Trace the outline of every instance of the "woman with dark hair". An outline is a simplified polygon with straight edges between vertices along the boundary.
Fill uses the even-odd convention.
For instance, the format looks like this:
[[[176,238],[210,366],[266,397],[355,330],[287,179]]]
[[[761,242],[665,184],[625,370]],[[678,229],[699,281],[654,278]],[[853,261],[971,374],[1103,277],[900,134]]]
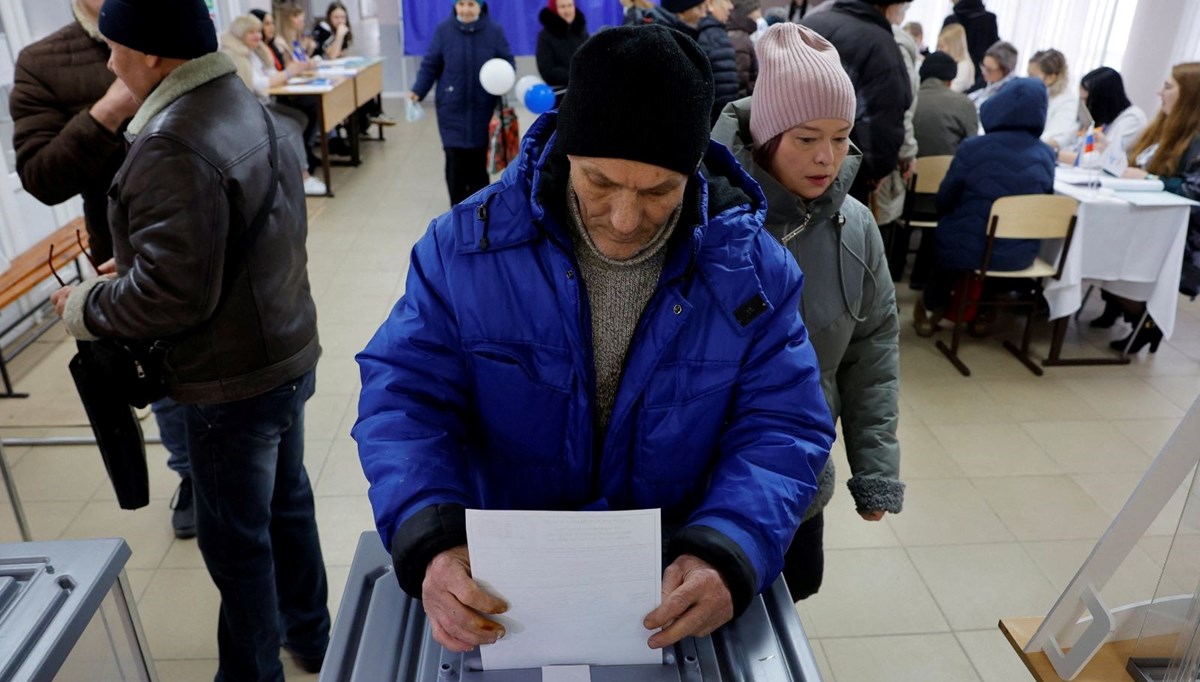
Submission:
[[[1160,179],[1167,191],[1195,200],[1200,200],[1200,62],[1178,64],[1174,67],[1160,92],[1161,108],[1156,117],[1129,149],[1129,168],[1124,172],[1125,177],[1137,179]],[[1200,294],[1200,207],[1193,206],[1191,210],[1180,283],[1180,292],[1193,298]],[[1106,308],[1102,316],[1092,321],[1091,326],[1101,328],[1111,327],[1121,315],[1132,324],[1141,319],[1146,309],[1145,303],[1127,299],[1105,292]],[[1136,353],[1147,344],[1154,353],[1164,335],[1148,315],[1140,328],[1124,339],[1112,342],[1111,347],[1119,351],[1131,342],[1130,353]]]
[[[1097,147],[1101,150],[1110,143],[1118,143],[1124,151],[1131,148],[1147,125],[1147,116],[1142,109],[1131,103],[1126,93],[1121,75],[1114,68],[1102,67],[1085,74],[1080,85],[1080,97],[1099,130],[1096,141]],[[1078,156],[1078,149],[1059,151],[1059,161],[1074,165]]]
[[[585,16],[576,6],[574,0],[548,0],[548,5],[539,12],[539,21],[544,28],[538,35],[536,54],[536,61],[539,74],[546,84],[556,91],[560,100],[568,84],[571,59],[579,48],[589,37]]]
[[[316,45],[313,55],[325,59],[339,59],[351,45],[353,37],[346,8],[342,2],[335,1],[330,3],[324,18],[318,22],[313,31],[313,39]]]

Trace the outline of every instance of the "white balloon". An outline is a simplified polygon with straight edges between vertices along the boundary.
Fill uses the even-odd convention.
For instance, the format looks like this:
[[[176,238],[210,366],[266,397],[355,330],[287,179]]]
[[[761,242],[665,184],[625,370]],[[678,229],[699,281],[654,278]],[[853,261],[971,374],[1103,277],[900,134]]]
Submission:
[[[519,79],[516,84],[516,101],[523,103],[526,95],[529,89],[538,84],[544,83],[543,79],[536,75],[528,75]]]
[[[482,67],[479,74],[480,82],[484,89],[491,94],[497,96],[505,94],[513,87],[515,80],[515,71],[513,67],[508,61],[498,58],[494,58],[487,61]]]

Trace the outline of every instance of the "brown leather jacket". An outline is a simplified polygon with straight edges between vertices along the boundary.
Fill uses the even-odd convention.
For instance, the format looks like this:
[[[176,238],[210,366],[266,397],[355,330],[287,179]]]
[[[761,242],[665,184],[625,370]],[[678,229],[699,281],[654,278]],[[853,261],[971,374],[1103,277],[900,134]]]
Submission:
[[[278,143],[280,169],[277,194],[269,219],[244,253],[233,253],[267,195],[270,178],[269,143],[263,107],[236,76],[232,64],[225,55],[213,54],[182,66],[152,93],[129,127],[136,138],[110,192],[110,213],[119,277],[111,281],[90,281],[81,286],[84,330],[100,337],[164,339],[172,346],[167,363],[170,396],[180,402],[206,404],[232,402],[265,393],[315,367],[319,354],[315,308],[308,281],[306,248],[307,216],[299,162],[287,141]]]
[[[17,171],[26,190],[41,202],[50,205],[61,203],[77,195],[82,195],[93,257],[100,263],[112,257],[112,250],[107,217],[107,190],[125,155],[127,144],[122,136],[105,128],[90,115],[89,110],[106,92],[116,77],[105,67],[111,51],[103,42],[94,38],[76,21],[21,51],[15,66],[14,85],[10,97],[10,112],[13,119]]]

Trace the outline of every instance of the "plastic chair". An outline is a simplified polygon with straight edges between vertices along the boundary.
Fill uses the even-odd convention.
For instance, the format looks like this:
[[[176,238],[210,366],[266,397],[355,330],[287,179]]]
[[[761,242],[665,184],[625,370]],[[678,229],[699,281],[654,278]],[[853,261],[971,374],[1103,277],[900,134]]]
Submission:
[[[1060,278],[1075,230],[1078,203],[1074,198],[1058,195],[1022,195],[1002,198],[995,201],[991,209],[986,247],[980,268],[967,276],[968,291],[972,280],[981,283],[988,278],[1033,279],[1036,283],[1036,296],[1027,301],[979,301],[978,306],[1009,307],[1028,307],[1023,339],[1019,347],[1008,341],[1004,341],[1004,347],[1038,377],[1045,373],[1028,355],[1033,321],[1043,289],[1042,281],[1047,277]],[[1063,239],[1056,266],[1038,257],[1028,268],[1012,271],[991,270],[990,262],[997,239]],[[949,346],[939,339],[937,346],[963,376],[970,376],[970,371],[958,355],[962,334],[966,325],[964,313],[970,302],[968,296],[960,296],[952,340]]]

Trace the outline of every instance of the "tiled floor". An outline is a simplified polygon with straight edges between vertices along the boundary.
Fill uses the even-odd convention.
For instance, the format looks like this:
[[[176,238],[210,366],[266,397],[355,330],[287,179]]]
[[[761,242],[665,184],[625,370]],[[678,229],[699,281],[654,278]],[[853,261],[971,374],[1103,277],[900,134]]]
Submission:
[[[905,512],[875,524],[859,519],[843,486],[827,512],[827,574],[822,592],[798,607],[827,680],[843,682],[963,681],[1014,682],[1030,679],[995,627],[1000,617],[1045,614],[1200,390],[1200,306],[1183,300],[1174,341],[1127,367],[1057,368],[1035,378],[1002,349],[997,339],[968,341],[962,353],[974,374],[964,379],[907,324],[914,294],[902,285],[902,414],[903,474],[909,485]],[[435,122],[393,127],[386,143],[366,142],[364,166],[335,170],[336,198],[311,201],[310,270],[325,353],[318,371],[318,393],[308,406],[308,469],[314,482],[319,524],[336,609],[359,532],[373,526],[364,482],[348,432],[355,416],[358,376],[352,357],[365,343],[404,288],[409,248],[446,204]],[[93,448],[11,448],[9,454],[37,539],[122,536],[134,549],[129,573],[163,681],[210,680],[215,669],[217,597],[193,541],[177,541],[170,533],[168,503],[175,484],[160,446],[151,447],[153,504],[137,512],[120,512]],[[20,386],[34,397],[0,404],[2,435],[85,434],[65,365],[72,349],[57,330],[20,356],[16,364]],[[1182,503],[1179,494],[1105,592],[1111,604],[1151,597]],[[1071,331],[1069,351],[1098,353],[1110,334]],[[15,523],[0,507],[0,541],[16,539]],[[845,476],[844,454],[838,446],[839,475]],[[289,679],[316,679],[289,668]]]

